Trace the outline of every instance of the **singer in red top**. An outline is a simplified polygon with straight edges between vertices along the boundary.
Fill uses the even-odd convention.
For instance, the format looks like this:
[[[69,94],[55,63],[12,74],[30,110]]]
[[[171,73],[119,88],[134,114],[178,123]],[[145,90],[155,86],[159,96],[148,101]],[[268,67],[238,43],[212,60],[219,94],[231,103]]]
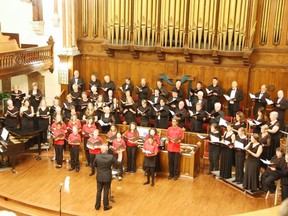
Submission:
[[[84,140],[84,148],[86,159],[87,162],[86,162],[85,166],[90,166],[93,161],[90,161],[90,157],[89,150],[87,146],[87,142],[90,137],[93,133],[96,128],[95,123],[94,125],[94,120],[93,116],[89,116],[86,122],[86,124],[84,124],[82,128],[82,132]]]
[[[137,129],[137,125],[135,122],[131,122],[129,126],[129,130],[125,131],[124,135],[123,135],[127,140],[127,168],[126,173],[131,173],[131,174],[135,173],[136,169],[136,162],[137,144],[137,140],[139,137],[139,133]]]
[[[96,155],[101,153],[101,147],[103,144],[103,140],[99,135],[99,131],[98,129],[94,129],[93,134],[94,135],[90,137],[87,142],[87,146],[89,150],[90,159],[91,169],[91,173],[88,175],[91,176],[95,174],[95,168],[94,163],[95,157]]]
[[[81,143],[81,137],[78,133],[78,128],[77,126],[73,126],[72,131],[68,138],[68,143],[70,147],[69,149],[70,151],[71,164],[71,168],[67,171],[71,171],[75,169],[76,167],[76,172],[79,172],[80,168],[79,155],[79,147]]]
[[[53,142],[55,150],[56,158],[56,164],[57,162],[56,168],[60,168],[62,167],[63,159],[63,147],[65,139],[66,130],[62,129],[62,123],[60,122],[58,122],[54,131],[53,132],[53,138],[54,138]]]
[[[118,180],[121,181],[122,181],[123,175],[123,162],[122,164],[123,157],[123,153],[126,149],[126,145],[124,139],[123,141],[122,136],[120,132],[117,132],[116,137],[117,138],[113,140],[112,145],[112,149],[114,154],[113,155],[113,156],[119,163],[117,167],[114,167],[118,169],[119,169],[119,173]]]
[[[154,139],[153,136],[149,136],[147,140],[145,142],[143,147],[144,159],[144,165],[147,175],[147,181],[143,184],[146,185],[150,183],[150,175],[152,178],[151,186],[153,187],[154,185],[154,178],[156,162],[156,156],[158,152],[158,145]]]
[[[179,179],[178,178],[179,172],[180,149],[180,142],[184,137],[184,131],[178,126],[177,125],[178,123],[176,119],[172,119],[172,126],[167,129],[167,135],[166,133],[167,138],[166,142],[168,145],[168,152],[169,170],[169,174],[168,178],[169,180],[173,178],[175,180]]]

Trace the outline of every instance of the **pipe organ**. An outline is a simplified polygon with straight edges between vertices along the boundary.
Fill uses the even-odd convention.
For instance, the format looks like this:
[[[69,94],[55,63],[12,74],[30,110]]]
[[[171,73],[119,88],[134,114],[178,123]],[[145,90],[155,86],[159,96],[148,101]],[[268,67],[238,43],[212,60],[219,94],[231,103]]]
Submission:
[[[271,45],[273,46],[281,44],[281,37],[286,45],[288,36],[287,28],[282,28],[284,22],[286,24],[285,14],[287,5],[284,0],[190,0],[89,0],[81,0],[81,9],[80,13],[81,33],[80,37],[91,38],[98,38],[102,41],[104,49],[112,51],[120,50],[141,51],[156,51],[157,55],[164,52],[188,55],[212,55],[216,64],[218,56],[229,56],[246,58],[245,66],[255,46],[256,41],[260,46]]]

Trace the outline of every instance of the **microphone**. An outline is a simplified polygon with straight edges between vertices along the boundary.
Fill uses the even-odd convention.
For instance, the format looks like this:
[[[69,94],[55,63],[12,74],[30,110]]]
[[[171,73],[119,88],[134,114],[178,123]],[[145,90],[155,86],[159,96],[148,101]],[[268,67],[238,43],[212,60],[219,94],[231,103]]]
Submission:
[[[63,184],[61,183],[60,182],[59,191],[60,193],[62,190],[62,188]]]

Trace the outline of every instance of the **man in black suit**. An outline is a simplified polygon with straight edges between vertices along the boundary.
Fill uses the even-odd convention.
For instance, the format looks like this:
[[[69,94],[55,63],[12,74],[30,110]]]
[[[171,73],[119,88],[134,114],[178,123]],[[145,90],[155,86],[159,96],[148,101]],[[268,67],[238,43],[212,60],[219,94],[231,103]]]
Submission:
[[[212,85],[208,86],[206,90],[207,92],[207,109],[209,113],[214,109],[214,104],[218,102],[220,102],[220,100],[223,95],[222,87],[218,84],[218,78],[216,77],[215,76],[212,80]]]
[[[240,101],[244,100],[243,99],[243,94],[242,90],[237,87],[238,85],[239,84],[235,81],[233,81],[232,84],[232,88],[229,89],[227,93],[227,94],[230,98],[230,100],[228,102],[228,115],[232,117],[235,117],[237,112],[239,111],[240,107]]]
[[[119,165],[118,161],[111,155],[107,153],[108,151],[108,146],[106,145],[102,145],[101,148],[101,154],[97,154],[94,161],[94,166],[98,167],[97,168],[97,174],[96,178],[97,182],[97,189],[96,200],[95,209],[98,210],[100,209],[101,198],[101,194],[104,187],[104,197],[103,201],[104,207],[104,211],[110,210],[113,206],[109,206],[109,200],[108,196],[111,183],[112,179],[112,172],[111,167],[113,163],[115,166]]]
[[[253,101],[255,100],[255,105],[254,103],[253,111],[254,119],[258,119],[257,118],[258,109],[261,107],[264,107],[266,110],[266,105],[267,103],[265,99],[269,99],[270,95],[266,92],[267,90],[267,89],[266,85],[262,85],[261,87],[261,91],[255,94],[256,99],[253,99],[251,100]]]
[[[285,112],[287,108],[288,110],[288,103],[286,98],[284,98],[284,94],[283,90],[279,90],[277,93],[277,97],[274,101],[273,107],[274,105],[274,112],[275,110],[278,114],[278,120],[280,124],[280,130],[286,130],[283,128],[285,128],[284,124],[285,118]]]
[[[79,72],[80,71],[76,70],[74,72],[74,77],[72,78],[71,79],[69,83],[69,92],[72,92],[73,90],[73,88],[72,88],[74,84],[77,84],[78,85],[78,89],[81,91],[83,91],[84,85],[84,79],[79,76]]]

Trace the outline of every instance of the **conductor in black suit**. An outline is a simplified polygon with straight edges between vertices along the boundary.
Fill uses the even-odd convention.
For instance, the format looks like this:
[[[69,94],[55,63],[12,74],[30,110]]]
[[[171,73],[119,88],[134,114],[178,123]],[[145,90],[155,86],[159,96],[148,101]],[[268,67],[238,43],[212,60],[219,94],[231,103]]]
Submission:
[[[111,167],[113,163],[116,167],[119,164],[113,156],[114,155],[108,154],[108,146],[106,145],[102,145],[101,148],[101,154],[97,154],[94,161],[94,166],[98,167],[97,168],[97,174],[96,178],[97,182],[97,189],[96,200],[95,209],[98,210],[100,209],[101,198],[101,194],[104,187],[104,197],[103,201],[104,207],[104,211],[110,210],[113,206],[109,206],[109,200],[108,195],[112,179],[112,172]]]
[[[73,90],[72,86],[74,85],[72,84],[76,84],[78,85],[78,89],[81,91],[83,90],[84,86],[84,79],[79,76],[79,72],[80,71],[76,70],[74,72],[74,77],[70,79],[69,86],[69,92],[72,92]]]

